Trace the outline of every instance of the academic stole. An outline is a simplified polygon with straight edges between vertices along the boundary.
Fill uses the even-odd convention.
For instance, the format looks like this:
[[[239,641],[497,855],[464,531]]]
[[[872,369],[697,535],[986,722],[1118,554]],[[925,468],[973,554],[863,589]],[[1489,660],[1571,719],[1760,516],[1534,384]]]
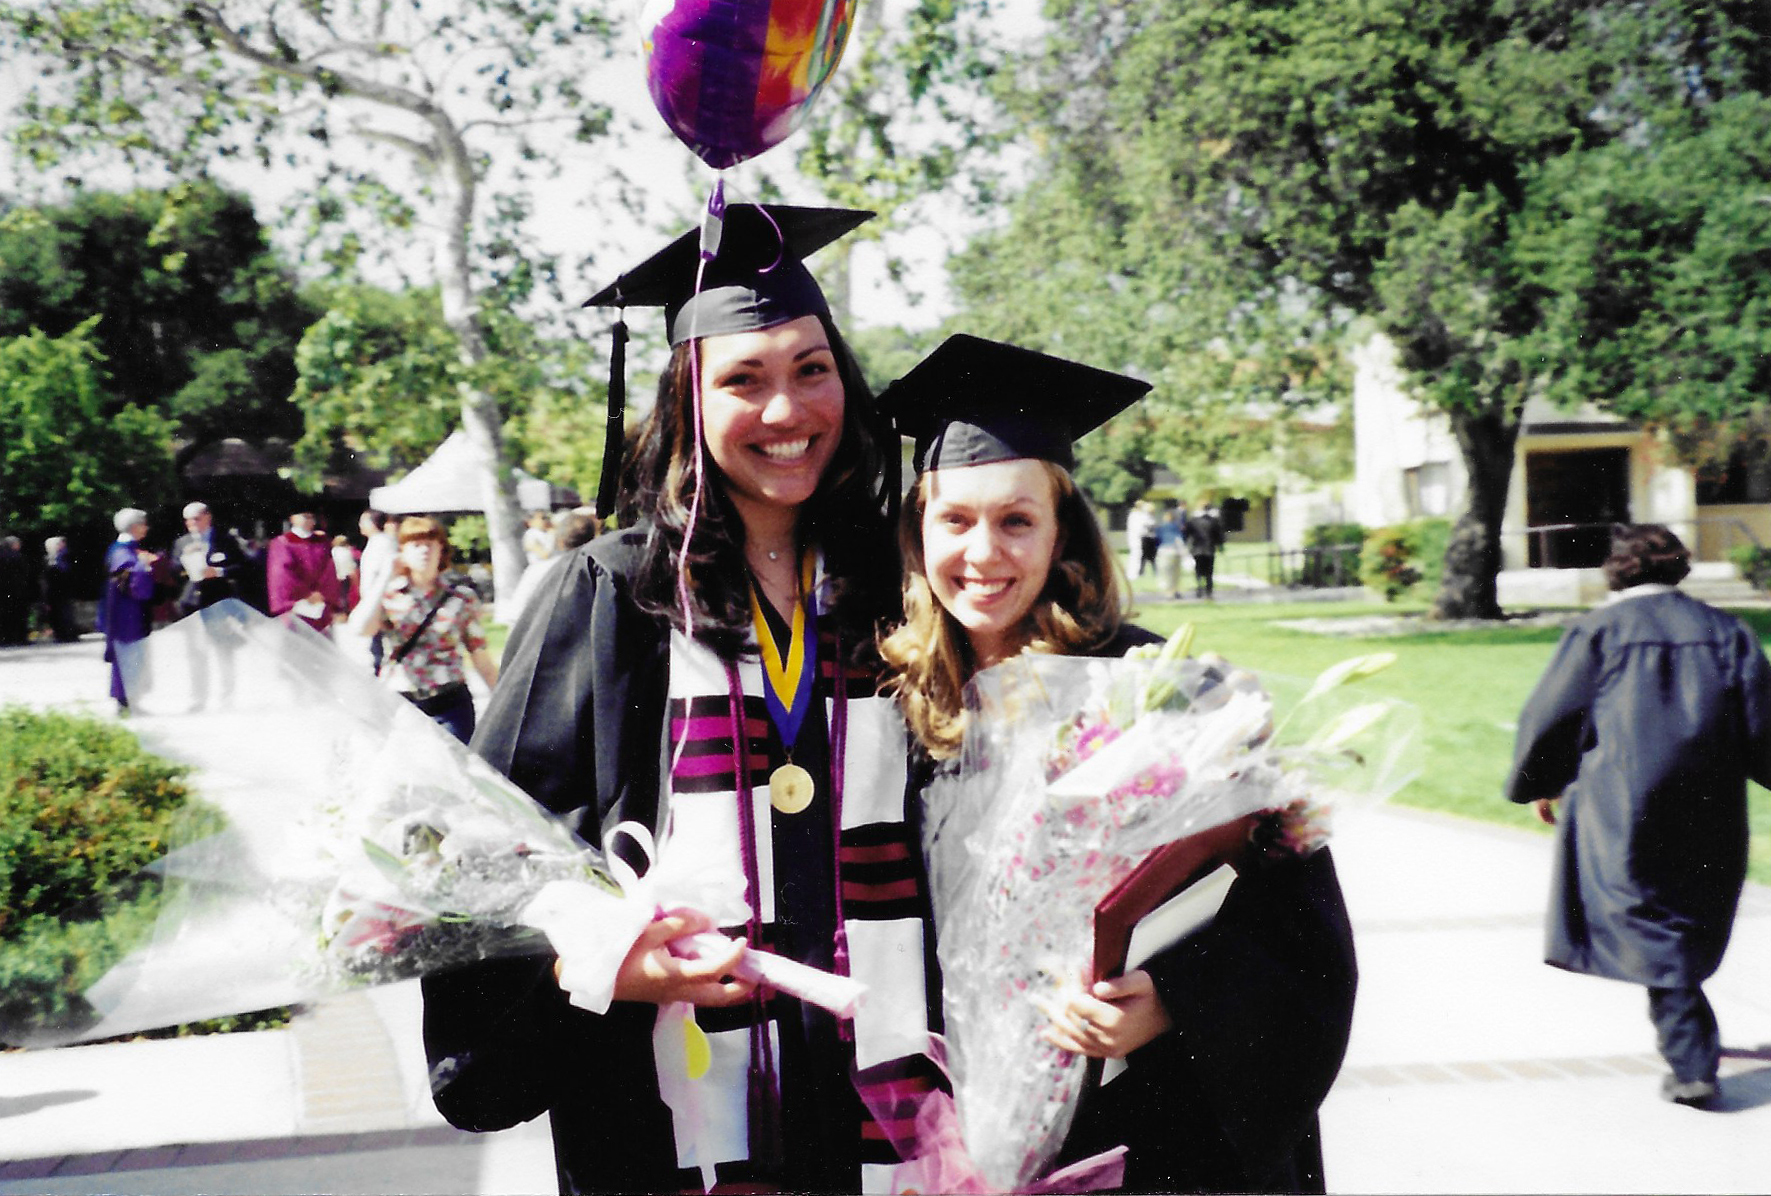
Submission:
[[[876,677],[838,668],[832,640],[825,638],[818,656],[816,699],[825,701],[827,725],[834,727],[836,684],[845,685],[845,743],[831,742],[831,770],[843,769],[837,882],[851,975],[869,987],[853,1025],[857,1067],[933,1085],[936,1071],[926,1058],[929,1022],[924,948],[932,933],[923,920],[927,907],[917,844],[905,819],[906,743],[904,725],[892,701],[877,695]],[[670,836],[695,858],[725,872],[730,883],[744,885],[746,831],[752,831],[756,886],[752,907],[763,926],[775,922],[775,872],[769,797],[768,711],[761,657],[754,649],[734,663],[741,699],[734,711],[725,662],[703,645],[673,630],[670,643],[668,736],[663,748],[669,771]],[[691,1170],[750,1158],[749,1088],[754,1048],[778,1054],[779,1034],[759,1003],[751,1005],[751,1027],[708,1032],[706,1070],[692,1084],[701,1132],[691,1142],[682,1139],[683,1116],[676,1109],[678,1166]],[[860,1125],[863,1191],[887,1191],[897,1155],[880,1125],[865,1119]],[[663,1088],[683,1089],[683,1054],[661,1052],[657,1059]],[[740,798],[735,779],[741,761],[748,791]],[[735,743],[734,722],[744,741]],[[662,1083],[668,1070],[676,1083]]]
[[[788,760],[769,774],[768,784],[771,806],[784,814],[799,814],[808,809],[817,795],[817,785],[808,771],[793,761],[793,749],[812,703],[817,677],[817,632],[815,615],[807,616],[813,604],[814,556],[807,552],[802,561],[786,646],[778,645],[762,605],[765,601],[753,579],[750,589],[753,632],[762,664],[765,703]],[[831,725],[835,735],[841,711]]]

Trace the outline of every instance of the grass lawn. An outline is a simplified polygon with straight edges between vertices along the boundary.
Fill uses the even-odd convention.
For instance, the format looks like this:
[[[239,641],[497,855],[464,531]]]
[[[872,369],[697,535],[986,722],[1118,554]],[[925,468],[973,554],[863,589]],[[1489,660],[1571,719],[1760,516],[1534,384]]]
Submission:
[[[1410,701],[1422,711],[1423,771],[1394,801],[1549,834],[1530,809],[1506,801],[1501,791],[1512,755],[1516,718],[1561,636],[1557,629],[1504,628],[1403,637],[1351,638],[1313,634],[1274,626],[1276,621],[1419,610],[1422,605],[1367,603],[1189,603],[1153,603],[1136,612],[1135,622],[1165,636],[1186,619],[1198,625],[1195,651],[1216,651],[1236,663],[1261,671],[1308,680],[1323,668],[1351,655],[1392,650],[1399,656],[1395,667],[1361,684],[1375,693]],[[1771,794],[1752,785],[1749,800],[1751,834],[1750,875],[1757,881],[1771,884]],[[1764,639],[1771,638],[1771,610],[1738,611]],[[495,658],[502,653],[507,629],[497,624],[487,630]]]
[[[1352,603],[1275,605],[1234,603],[1152,604],[1136,613],[1136,623],[1166,635],[1186,619],[1197,624],[1194,651],[1216,651],[1237,663],[1262,671],[1307,679],[1340,659],[1369,652],[1394,651],[1399,659],[1391,669],[1359,685],[1415,704],[1422,714],[1423,772],[1394,799],[1398,802],[1548,833],[1529,808],[1506,801],[1502,791],[1512,754],[1517,715],[1542,672],[1561,634],[1557,629],[1504,628],[1403,637],[1353,638],[1319,635],[1274,626],[1276,620],[1403,612],[1410,607]],[[1750,786],[1751,877],[1771,884],[1771,793]],[[1738,611],[1764,639],[1771,634],[1771,611]]]

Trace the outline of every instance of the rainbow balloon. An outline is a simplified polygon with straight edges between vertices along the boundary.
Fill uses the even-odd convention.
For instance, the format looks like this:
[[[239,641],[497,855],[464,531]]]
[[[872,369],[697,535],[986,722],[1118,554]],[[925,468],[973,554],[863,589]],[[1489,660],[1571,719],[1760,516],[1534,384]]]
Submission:
[[[672,131],[708,165],[720,171],[774,147],[796,130],[836,69],[852,27],[858,0],[648,0],[640,13],[649,91],[657,108]]]

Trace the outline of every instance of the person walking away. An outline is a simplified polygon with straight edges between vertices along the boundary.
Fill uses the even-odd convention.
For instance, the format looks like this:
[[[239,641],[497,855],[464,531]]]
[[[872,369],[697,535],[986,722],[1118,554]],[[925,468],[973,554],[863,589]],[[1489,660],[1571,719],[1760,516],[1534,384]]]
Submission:
[[[359,579],[361,551],[343,534],[331,538],[331,556],[340,587],[340,608],[347,612],[354,608],[360,600],[358,585]]]
[[[182,513],[186,531],[174,542],[170,563],[178,572],[183,585],[177,603],[177,614],[182,617],[231,597],[240,597],[239,576],[251,566],[247,551],[231,533],[215,527],[211,509],[205,503],[193,501],[184,507]]]
[[[303,511],[290,515],[288,530],[270,542],[266,555],[267,588],[271,616],[289,621],[298,620],[328,638],[334,616],[341,608],[339,580],[332,559],[330,541],[319,532],[317,517],[311,512]]]
[[[158,555],[142,548],[141,544],[148,532],[147,514],[140,509],[124,508],[116,513],[113,523],[119,535],[107,551],[105,563],[106,580],[98,609],[98,624],[106,639],[104,659],[111,664],[110,694],[122,709],[127,709],[128,701],[116,650],[118,645],[145,639],[152,627],[152,609],[157,599],[154,570]]]
[[[1143,499],[1133,504],[1126,521],[1126,539],[1128,558],[1128,574],[1133,578],[1142,577],[1146,563],[1153,565],[1156,546],[1154,531],[1154,519],[1148,504]],[[1146,540],[1150,543],[1147,553],[1145,549]]]
[[[75,592],[71,556],[66,538],[58,535],[46,538],[42,590],[50,629],[57,643],[76,642],[82,633],[75,614]]]
[[[461,659],[464,653],[489,687],[496,685],[498,673],[481,626],[481,601],[472,587],[444,576],[452,555],[444,526],[430,518],[412,518],[401,523],[399,555],[381,592],[366,598],[351,615],[349,629],[359,635],[379,637],[383,645],[381,677],[464,744],[471,738],[477,718]]]
[[[1182,505],[1169,508],[1157,524],[1155,531],[1157,540],[1156,563],[1159,587],[1172,598],[1180,598],[1181,555],[1185,545],[1186,507]]]
[[[29,561],[22,549],[22,543],[15,535],[0,536],[0,646],[23,645],[29,641],[30,611],[34,605],[34,592]]]
[[[1214,507],[1208,505],[1203,507],[1199,515],[1185,521],[1184,536],[1193,561],[1196,597],[1203,599],[1213,599],[1214,589],[1215,557],[1226,540],[1222,522]]]
[[[1557,827],[1556,859],[1546,938],[1545,962],[1571,971],[1644,985],[1660,1051],[1671,1070],[1660,1086],[1664,1099],[1704,1108],[1716,1098],[1720,1040],[1716,1017],[1700,986],[1718,967],[1728,942],[1747,864],[1746,779],[1771,784],[1771,672],[1756,634],[1740,621],[1677,590],[1689,570],[1690,553],[1675,534],[1658,524],[1621,528],[1603,568],[1613,593],[1609,602],[1572,623],[1521,715],[1507,797],[1534,805],[1541,819]]]

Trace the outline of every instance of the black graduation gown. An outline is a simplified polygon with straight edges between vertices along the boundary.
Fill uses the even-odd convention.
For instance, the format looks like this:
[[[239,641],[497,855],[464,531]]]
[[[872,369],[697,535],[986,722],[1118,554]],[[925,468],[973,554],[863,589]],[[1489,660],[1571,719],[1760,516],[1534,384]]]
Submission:
[[[601,1017],[572,1007],[552,977],[550,955],[491,961],[423,981],[425,1039],[435,1105],[450,1123],[476,1132],[506,1128],[547,1112],[551,1120],[561,1191],[652,1192],[688,1187],[677,1168],[671,1114],[659,1096],[652,1054],[655,1005],[617,1002]],[[599,538],[551,568],[508,644],[500,680],[472,747],[549,809],[568,817],[589,842],[599,842],[603,829],[630,818],[656,830],[659,820],[660,739],[668,686],[668,629],[633,605],[627,580],[638,561],[642,533],[630,531]],[[805,1090],[785,1093],[792,1173],[808,1188],[848,1187],[857,1164],[853,1141],[808,1151],[807,1133],[833,1139],[828,1122],[859,1106],[844,1066],[840,1091],[805,1110]],[[807,1042],[834,1039],[834,1024],[825,1014],[806,1014]],[[782,861],[829,858],[829,846],[779,856]],[[828,1088],[828,1067],[818,1065],[813,1092]],[[781,871],[780,883],[816,883]],[[777,937],[808,929],[781,923]],[[802,732],[823,736],[822,718]],[[789,950],[815,965],[829,961]]]
[[[1553,892],[1546,937],[1546,961],[1568,970],[1658,987],[1693,987],[1715,971],[1724,953],[1746,870],[1748,836],[1744,781],[1771,782],[1771,672],[1756,635],[1739,620],[1674,590],[1625,598],[1589,612],[1570,627],[1521,715],[1507,795],[1517,803],[1561,795]]]
[[[1251,855],[1242,866],[1217,916],[1207,927],[1144,964],[1175,1027],[1127,1058],[1127,1070],[1110,1083],[1087,1091],[1059,1161],[1068,1162],[1123,1144],[1128,1147],[1125,1190],[1148,1192],[1323,1192],[1324,1184],[1318,1111],[1340,1069],[1350,1035],[1357,976],[1352,931],[1330,853],[1324,848],[1304,858]],[[1098,654],[1116,655],[1159,638],[1132,626]]]

